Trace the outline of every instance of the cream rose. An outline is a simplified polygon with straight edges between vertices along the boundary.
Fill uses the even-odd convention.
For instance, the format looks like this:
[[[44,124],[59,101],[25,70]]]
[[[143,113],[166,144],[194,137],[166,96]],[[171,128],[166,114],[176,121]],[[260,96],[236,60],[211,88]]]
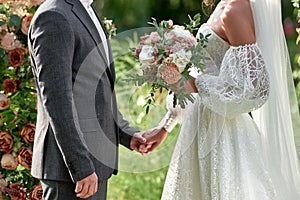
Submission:
[[[16,35],[13,33],[6,33],[3,37],[1,41],[2,48],[7,51],[10,51],[17,48],[21,48],[22,46],[21,42],[20,41],[16,39]]]
[[[18,164],[15,157],[11,154],[4,154],[1,159],[1,167],[8,170],[14,170],[16,169]]]
[[[174,33],[176,37],[179,37],[189,39],[192,37],[191,33],[187,30],[186,30],[183,28],[176,26],[177,27],[173,27],[175,28],[171,30],[170,33]]]
[[[182,72],[185,68],[186,66],[189,62],[192,56],[192,52],[191,51],[187,51],[183,49],[178,52],[171,54],[170,55],[171,59],[172,57],[172,62],[178,67],[180,72]]]
[[[145,65],[152,63],[154,60],[154,48],[152,46],[148,45],[144,45],[142,48],[142,49],[139,55],[139,60],[143,67],[144,64]]]
[[[0,110],[3,110],[9,107],[9,98],[4,94],[0,94]]]

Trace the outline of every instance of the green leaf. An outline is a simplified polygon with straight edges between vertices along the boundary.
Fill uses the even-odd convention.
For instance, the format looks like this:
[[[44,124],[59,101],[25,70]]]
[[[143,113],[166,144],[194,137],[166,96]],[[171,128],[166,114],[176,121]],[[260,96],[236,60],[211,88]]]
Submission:
[[[0,26],[5,25],[3,24],[7,24],[3,21],[0,21]]]
[[[12,15],[9,20],[9,26],[11,27],[15,27],[13,28],[17,31],[16,32],[20,29],[22,21],[21,23],[21,21],[20,17],[17,15]]]
[[[0,13],[2,14],[6,14],[6,13],[8,9],[6,5],[2,3],[0,5]]]
[[[26,170],[26,168],[19,164],[16,169],[16,171],[22,171]]]
[[[28,8],[28,13],[35,13],[38,7],[39,6],[35,6],[31,7],[29,10]]]
[[[1,59],[5,54],[5,52],[1,47],[0,49],[0,55]]]
[[[158,60],[161,60],[163,58],[163,54],[161,54],[158,56]]]
[[[129,48],[131,52],[135,52],[136,50],[136,48]]]
[[[166,45],[172,45],[174,41],[172,40],[168,40],[167,42],[166,40]]]

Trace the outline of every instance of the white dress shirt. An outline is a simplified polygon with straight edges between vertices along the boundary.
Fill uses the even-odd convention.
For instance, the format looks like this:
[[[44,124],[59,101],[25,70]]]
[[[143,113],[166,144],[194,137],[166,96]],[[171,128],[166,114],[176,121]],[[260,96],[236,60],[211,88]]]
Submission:
[[[97,29],[103,44],[103,46],[105,51],[108,64],[109,66],[110,60],[109,62],[109,57],[108,42],[106,36],[102,27],[91,5],[93,2],[93,0],[80,0],[80,1],[88,13],[95,25]]]

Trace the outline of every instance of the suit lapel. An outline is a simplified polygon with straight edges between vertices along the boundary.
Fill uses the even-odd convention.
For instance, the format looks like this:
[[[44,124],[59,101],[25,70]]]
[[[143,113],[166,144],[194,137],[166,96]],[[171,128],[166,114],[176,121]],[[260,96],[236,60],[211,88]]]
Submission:
[[[99,50],[99,52],[104,61],[107,63],[106,53],[102,44],[102,40],[101,39],[98,31],[94,23],[85,9],[79,0],[64,0],[67,2],[72,5],[73,5],[72,11],[79,19],[86,28],[93,39]],[[110,64],[110,66],[106,67],[106,70],[110,80],[112,87],[113,88],[115,76],[114,73],[114,69],[112,73],[111,71],[111,65],[113,65],[110,47],[110,44],[109,47],[109,56],[112,64]],[[102,27],[103,27],[102,23],[97,14],[96,15]],[[105,29],[103,29],[105,33],[106,35]]]
[[[86,11],[82,4],[81,4],[79,0],[67,0],[65,1],[73,5],[72,11],[79,19],[86,28],[92,37],[96,44],[97,42],[97,44],[101,43],[101,38],[100,38],[97,30],[96,27],[91,19],[89,15]]]
[[[110,44],[108,35],[104,26],[101,19],[99,17],[97,13],[98,12],[95,12],[95,8],[92,6],[94,11],[96,14],[97,17],[104,32],[107,40],[109,42],[107,42],[109,54],[109,61],[110,61],[109,65],[109,69],[111,77],[113,82],[115,81],[115,72],[113,59],[112,52]]]

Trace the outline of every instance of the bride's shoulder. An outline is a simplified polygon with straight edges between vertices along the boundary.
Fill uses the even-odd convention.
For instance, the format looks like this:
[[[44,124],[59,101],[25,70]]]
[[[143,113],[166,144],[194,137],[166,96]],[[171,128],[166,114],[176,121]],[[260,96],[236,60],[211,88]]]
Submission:
[[[252,14],[251,7],[249,0],[232,0],[228,3],[227,3],[224,9],[223,13],[221,17],[222,21],[222,25],[224,29],[226,35],[231,44],[235,45],[239,45],[248,44],[255,42],[255,37],[254,22]]]
[[[232,0],[224,7],[223,18],[230,18],[239,19],[239,17],[250,17],[252,16],[250,3],[249,0]]]

